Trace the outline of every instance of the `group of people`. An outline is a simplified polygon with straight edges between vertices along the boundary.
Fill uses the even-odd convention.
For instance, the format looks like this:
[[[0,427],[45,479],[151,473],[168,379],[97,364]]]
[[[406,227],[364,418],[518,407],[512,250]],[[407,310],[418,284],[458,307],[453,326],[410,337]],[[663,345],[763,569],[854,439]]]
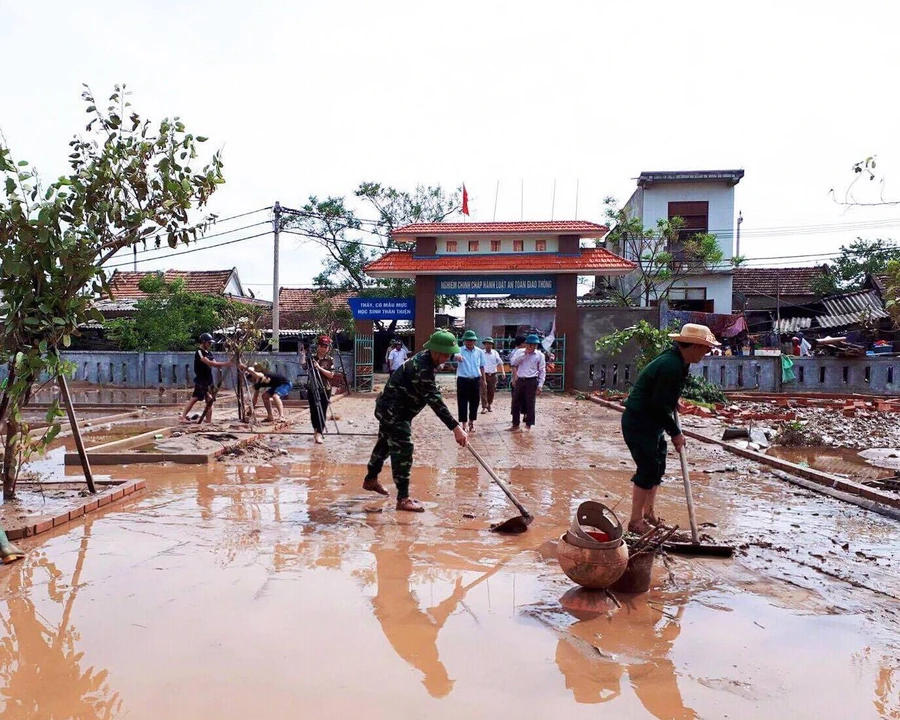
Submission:
[[[332,386],[337,376],[330,353],[332,344],[331,338],[324,334],[317,337],[315,350],[302,356],[302,362],[307,368],[310,415],[314,433],[314,442],[320,444],[324,442],[326,415],[330,402]],[[216,361],[212,352],[213,336],[204,332],[199,338],[199,346],[194,356],[194,386],[192,394],[180,414],[179,422],[190,422],[190,412],[199,400],[205,403],[202,414],[198,419],[200,423],[212,422],[212,411],[220,383],[216,385],[213,378],[212,368],[222,369],[235,366],[234,361]],[[271,370],[262,364],[248,365],[237,363],[239,369],[253,387],[254,393],[251,404],[255,410],[261,395],[266,414],[263,422],[270,423],[284,420],[284,408],[283,401],[293,389],[293,384],[286,376]]]
[[[409,480],[413,456],[411,422],[427,404],[444,424],[453,431],[456,442],[465,448],[470,433],[474,433],[479,407],[485,412],[493,412],[493,404],[496,397],[497,375],[506,378],[505,366],[492,337],[482,339],[482,348],[476,347],[478,335],[469,329],[462,337],[463,347],[459,346],[454,335],[446,331],[435,331],[422,351],[396,364],[391,363],[392,350],[388,356],[392,371],[384,389],[376,401],[375,415],[379,422],[378,439],[370,457],[363,489],[385,495],[389,494],[378,478],[386,460],[390,458],[393,477],[397,490],[397,510],[424,512],[422,504],[409,496]],[[512,376],[511,430],[519,430],[523,415],[526,429],[530,429],[535,423],[536,396],[541,393],[546,379],[546,358],[538,349],[540,340],[536,333],[517,339],[517,346],[509,357]],[[436,370],[451,359],[457,362],[458,415],[455,419],[444,401],[436,381]]]
[[[463,346],[454,358],[457,363],[457,386],[458,420],[470,433],[474,433],[479,406],[482,412],[492,412],[499,376],[505,380],[506,374],[504,362],[498,351],[494,349],[495,343],[493,338],[487,337],[482,340],[482,348],[475,347],[479,337],[469,329],[462,335]],[[541,339],[535,334],[516,338],[516,347],[508,357],[512,375],[511,431],[520,430],[523,415],[526,429],[530,429],[535,423],[536,398],[542,391],[546,378],[547,363],[544,354],[538,350]]]
[[[488,375],[506,374],[491,337],[482,340],[483,350],[476,347],[477,336],[472,330],[463,334],[463,349],[452,333],[438,330],[432,335],[422,350],[394,369],[376,402],[375,415],[379,422],[378,439],[369,459],[362,489],[387,496],[389,491],[378,481],[385,462],[390,457],[393,478],[397,491],[397,511],[424,512],[423,504],[409,496],[410,474],[413,462],[412,421],[428,405],[452,433],[460,447],[467,446],[469,434],[473,432],[479,404],[490,413],[494,397],[488,381]],[[642,534],[659,522],[655,509],[657,492],[665,473],[668,435],[675,449],[680,452],[686,444],[678,419],[677,407],[692,363],[696,363],[720,344],[707,326],[686,323],[679,332],[670,334],[673,343],[642,370],[629,395],[621,421],[623,437],[635,463],[629,531]],[[541,392],[546,376],[546,360],[538,349],[539,337],[534,333],[522,339],[523,347],[515,349],[508,360],[513,373],[512,429],[517,429],[523,414],[527,429],[535,423],[535,398]],[[458,419],[453,416],[443,399],[436,381],[435,370],[452,358],[457,361]]]

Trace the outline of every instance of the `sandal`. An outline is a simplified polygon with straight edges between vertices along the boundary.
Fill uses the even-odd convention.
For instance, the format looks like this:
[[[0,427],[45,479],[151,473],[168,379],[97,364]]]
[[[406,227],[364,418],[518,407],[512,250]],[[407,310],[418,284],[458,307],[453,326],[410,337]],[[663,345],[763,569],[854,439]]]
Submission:
[[[425,508],[420,502],[409,497],[398,499],[396,507],[397,511],[420,512],[424,512]]]
[[[363,489],[367,491],[374,492],[386,496],[389,494],[387,490],[380,483],[377,478],[372,479],[365,479],[363,485]]]

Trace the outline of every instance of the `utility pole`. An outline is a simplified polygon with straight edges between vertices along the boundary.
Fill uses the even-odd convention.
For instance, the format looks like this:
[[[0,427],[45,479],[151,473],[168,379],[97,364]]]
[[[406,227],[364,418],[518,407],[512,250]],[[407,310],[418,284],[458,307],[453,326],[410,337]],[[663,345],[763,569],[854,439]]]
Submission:
[[[273,293],[272,316],[272,351],[279,352],[279,244],[280,226],[282,211],[280,204],[277,200],[273,208],[274,253],[273,256]]]
[[[778,270],[776,270],[776,325],[780,325],[780,303],[781,305],[780,296],[780,274]]]
[[[134,272],[137,272],[137,244],[133,244],[133,268]]]
[[[743,220],[741,211],[739,211],[739,215],[737,221],[736,244],[735,257],[740,257],[740,231]]]

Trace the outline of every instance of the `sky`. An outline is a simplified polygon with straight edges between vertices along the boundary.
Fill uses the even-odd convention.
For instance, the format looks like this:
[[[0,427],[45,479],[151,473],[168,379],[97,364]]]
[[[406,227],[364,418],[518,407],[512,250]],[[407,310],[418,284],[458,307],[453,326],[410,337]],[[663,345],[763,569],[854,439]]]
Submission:
[[[0,127],[17,158],[29,159],[48,178],[66,172],[67,142],[85,127],[82,82],[105,98],[119,82],[131,88],[134,108],[153,120],[179,115],[192,133],[209,137],[208,150],[222,149],[226,181],[208,208],[224,218],[273,205],[301,208],[310,194],[351,196],[358,183],[371,180],[410,190],[418,183],[468,188],[472,221],[570,219],[576,218],[603,222],[603,197],[628,198],[640,171],[744,168],[745,176],[736,189],[736,207],[743,215],[741,252],[755,265],[821,263],[825,257],[767,260],[774,257],[833,253],[857,236],[900,239],[900,205],[844,208],[828,195],[832,187],[843,197],[855,161],[877,154],[879,179],[860,188],[859,201],[900,200],[900,139],[896,93],[898,11],[888,2],[724,2],[461,0],[450,2],[341,0],[309,1],[158,0],[0,1],[0,39],[6,68],[0,90]],[[210,249],[170,258],[168,250],[140,255],[143,270],[238,268],[241,279],[258,297],[272,298],[272,234],[214,249],[215,243],[267,232],[265,212],[223,222],[212,233],[234,232],[197,243]],[[281,286],[309,286],[322,257],[316,246],[282,235]]]

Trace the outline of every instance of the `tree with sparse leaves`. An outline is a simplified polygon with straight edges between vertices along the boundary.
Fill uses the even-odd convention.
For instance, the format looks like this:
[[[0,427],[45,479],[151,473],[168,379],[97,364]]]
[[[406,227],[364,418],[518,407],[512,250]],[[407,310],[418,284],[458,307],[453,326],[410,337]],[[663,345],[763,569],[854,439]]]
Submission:
[[[4,138],[0,143],[0,177],[3,181],[0,210],[0,360],[6,364],[7,378],[0,400],[0,422],[5,422],[5,450],[2,473],[5,499],[13,498],[18,470],[23,458],[16,448],[29,431],[21,412],[30,400],[35,382],[43,377],[53,379],[72,370],[58,355],[58,349],[68,347],[80,323],[99,316],[91,310],[92,297],[109,294],[108,277],[103,265],[117,252],[156,237],[164,236],[171,247],[194,240],[207,224],[190,224],[188,213],[192,207],[203,207],[223,180],[220,154],[201,162],[196,147],[207,139],[189,133],[180,118],[166,119],[154,125],[132,109],[124,86],[117,86],[102,110],[87,87],[83,94],[89,119],[84,136],[77,136],[70,142],[69,173],[47,184],[22,160],[15,158]],[[59,431],[60,407],[54,402],[46,416],[52,427],[44,437],[44,448]]]
[[[418,186],[411,193],[373,182],[362,182],[353,194],[365,210],[361,218],[342,196],[322,199],[311,195],[299,215],[284,215],[285,232],[299,235],[325,249],[326,255],[322,270],[314,279],[316,286],[333,290],[351,291],[368,297],[411,297],[415,295],[413,279],[376,279],[365,276],[364,266],[391,250],[410,250],[410,243],[395,241],[391,234],[394,229],[411,223],[426,222],[441,222],[460,210],[460,191],[447,192],[439,186]],[[458,305],[460,299],[440,297],[435,301],[438,307]],[[376,217],[365,218],[365,211],[371,211]]]

